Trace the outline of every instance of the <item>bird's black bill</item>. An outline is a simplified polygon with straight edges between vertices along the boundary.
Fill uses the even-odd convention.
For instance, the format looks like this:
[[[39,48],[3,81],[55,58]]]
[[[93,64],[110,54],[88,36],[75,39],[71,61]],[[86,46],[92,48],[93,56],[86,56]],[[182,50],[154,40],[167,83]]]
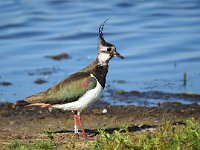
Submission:
[[[124,57],[117,52],[116,52],[115,56],[121,58],[119,59],[124,59]]]

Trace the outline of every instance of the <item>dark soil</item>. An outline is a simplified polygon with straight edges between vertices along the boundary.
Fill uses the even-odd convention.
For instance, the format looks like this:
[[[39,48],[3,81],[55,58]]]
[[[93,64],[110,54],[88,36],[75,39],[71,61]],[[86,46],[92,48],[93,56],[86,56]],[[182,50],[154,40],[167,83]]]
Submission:
[[[129,131],[133,132],[138,131],[149,128],[155,128],[158,126],[163,125],[166,120],[170,120],[173,124],[184,124],[186,119],[194,117],[200,124],[200,105],[182,105],[178,103],[165,103],[160,105],[160,107],[148,107],[126,106],[109,106],[109,105],[98,108],[88,108],[84,110],[81,114],[82,120],[84,124],[86,129],[86,133],[93,137],[97,134],[97,129],[104,128],[107,132],[111,133],[115,130],[117,130],[125,125],[129,125]],[[12,108],[13,104],[9,103],[2,103],[0,106],[0,147],[10,143],[12,141],[17,139],[19,140],[32,141],[42,139],[44,138],[44,131],[48,129],[53,130],[56,138],[62,141],[71,138],[75,138],[73,131],[73,113],[68,111],[64,112],[57,110],[53,110],[50,112],[46,109],[35,107],[18,108],[14,109]],[[104,110],[106,108],[107,112]],[[105,113],[103,113],[103,109]]]

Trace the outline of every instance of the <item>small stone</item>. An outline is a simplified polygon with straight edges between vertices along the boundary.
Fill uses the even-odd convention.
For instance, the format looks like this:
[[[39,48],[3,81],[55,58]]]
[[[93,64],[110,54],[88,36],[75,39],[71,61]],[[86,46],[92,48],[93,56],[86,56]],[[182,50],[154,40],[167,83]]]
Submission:
[[[105,114],[107,113],[107,109],[103,109],[102,113]]]
[[[38,79],[33,82],[37,84],[42,84],[48,82],[42,79]]]
[[[63,59],[69,59],[70,58],[69,54],[63,53],[56,55],[50,55],[45,57],[50,58],[51,58],[51,59],[59,61]]]
[[[2,81],[1,83],[0,81],[0,85],[5,86],[9,86],[13,84],[10,82]]]
[[[122,95],[127,93],[123,90],[118,90],[117,89],[116,94]]]

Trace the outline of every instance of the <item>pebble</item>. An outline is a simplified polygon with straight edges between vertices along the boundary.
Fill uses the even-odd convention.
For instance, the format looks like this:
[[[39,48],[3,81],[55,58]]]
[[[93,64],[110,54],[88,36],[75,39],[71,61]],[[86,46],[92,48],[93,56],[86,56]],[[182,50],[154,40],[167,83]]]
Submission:
[[[105,114],[107,113],[107,109],[103,109],[102,113]]]

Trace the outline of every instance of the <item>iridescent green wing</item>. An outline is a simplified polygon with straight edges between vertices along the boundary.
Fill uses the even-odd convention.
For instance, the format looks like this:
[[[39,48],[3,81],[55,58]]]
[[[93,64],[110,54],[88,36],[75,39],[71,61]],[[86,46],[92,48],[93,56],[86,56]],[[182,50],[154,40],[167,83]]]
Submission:
[[[90,76],[90,74],[85,72],[79,72],[75,74],[74,74],[63,80],[51,88],[44,92],[43,93],[43,100],[42,100],[39,102],[52,104],[65,103],[75,101],[77,100],[87,92],[87,91],[95,88],[97,84],[96,78]]]

